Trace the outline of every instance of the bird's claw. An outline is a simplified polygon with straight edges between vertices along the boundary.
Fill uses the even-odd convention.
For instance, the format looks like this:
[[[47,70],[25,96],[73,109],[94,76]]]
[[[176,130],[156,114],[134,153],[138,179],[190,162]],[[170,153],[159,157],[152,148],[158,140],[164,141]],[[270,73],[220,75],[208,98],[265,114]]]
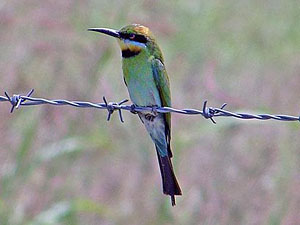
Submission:
[[[152,106],[151,113],[155,118],[158,114],[157,110],[157,106],[155,105],[156,106]]]

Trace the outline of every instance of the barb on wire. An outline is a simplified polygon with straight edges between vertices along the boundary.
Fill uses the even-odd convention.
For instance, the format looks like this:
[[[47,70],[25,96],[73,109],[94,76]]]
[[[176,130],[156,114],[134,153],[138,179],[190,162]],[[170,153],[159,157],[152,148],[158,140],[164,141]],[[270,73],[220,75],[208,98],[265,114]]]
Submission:
[[[12,107],[10,111],[11,114],[13,112],[15,108],[18,109],[20,105],[26,101],[27,100],[23,98],[19,95],[13,95],[11,98],[7,92],[5,92],[5,96],[6,96],[8,101],[11,103]],[[34,91],[34,89],[30,89],[32,90],[25,96],[30,97]]]
[[[107,120],[108,121],[110,120],[111,116],[115,110],[118,110],[119,114],[119,118],[122,123],[124,123],[124,122],[121,109],[120,108],[116,108],[116,106],[119,106],[126,102],[128,102],[128,99],[125,99],[119,102],[120,103],[111,102],[107,103],[107,101],[105,97],[106,96],[103,96],[103,100],[107,109],[108,113]]]
[[[207,107],[207,101],[204,101],[202,109],[203,109],[203,115],[206,119],[210,119],[212,122],[212,123],[216,124],[216,121],[212,118],[217,115],[215,114],[221,111],[218,110],[218,109],[210,107]],[[226,107],[227,103],[223,103],[223,104],[220,108],[220,110],[222,110]]]
[[[256,115],[248,113],[236,113],[228,111],[224,109],[227,104],[225,103],[219,108],[207,107],[207,101],[204,101],[203,105],[202,110],[192,109],[177,109],[169,107],[152,107],[150,106],[144,107],[133,105],[122,105],[129,100],[126,99],[119,102],[108,102],[104,96],[103,99],[104,103],[95,103],[79,101],[72,101],[57,99],[59,100],[51,100],[40,98],[35,98],[31,97],[34,90],[32,89],[28,94],[24,96],[20,95],[13,95],[11,98],[8,93],[4,92],[6,97],[0,95],[0,102],[8,101],[12,106],[10,112],[12,113],[16,107],[17,110],[21,106],[27,106],[47,104],[59,106],[63,105],[67,105],[75,107],[84,108],[89,108],[106,109],[108,112],[107,120],[109,121],[114,111],[118,110],[119,114],[119,118],[122,123],[124,122],[122,114],[122,110],[126,110],[131,112],[135,114],[140,112],[144,112],[173,113],[185,114],[190,115],[202,115],[204,118],[209,119],[215,124],[214,117],[232,117],[240,119],[248,119],[267,120],[290,121],[300,121],[300,117],[295,116],[283,115],[260,114]]]

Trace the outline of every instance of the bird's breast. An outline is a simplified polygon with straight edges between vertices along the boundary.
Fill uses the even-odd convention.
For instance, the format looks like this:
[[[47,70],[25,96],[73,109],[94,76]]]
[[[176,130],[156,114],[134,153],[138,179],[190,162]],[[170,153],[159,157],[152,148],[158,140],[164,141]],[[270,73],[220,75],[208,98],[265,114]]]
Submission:
[[[161,106],[161,102],[158,90],[155,83],[152,70],[152,64],[148,60],[144,53],[140,53],[140,54],[134,57],[130,58],[123,58],[123,69],[124,79],[127,85],[128,91],[132,102],[139,106]]]

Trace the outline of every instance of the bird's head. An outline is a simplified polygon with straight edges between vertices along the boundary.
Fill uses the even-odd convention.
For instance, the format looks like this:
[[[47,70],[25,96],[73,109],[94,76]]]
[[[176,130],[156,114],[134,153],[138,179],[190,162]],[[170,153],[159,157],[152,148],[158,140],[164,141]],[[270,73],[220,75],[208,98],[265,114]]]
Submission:
[[[151,31],[147,27],[137,24],[131,24],[133,25],[128,25],[118,30],[111,29],[107,28],[90,28],[87,30],[98,32],[117,38],[119,44],[123,54],[123,52],[130,52],[133,54],[137,54],[146,49],[150,51],[150,53],[162,58],[160,49],[159,48]]]

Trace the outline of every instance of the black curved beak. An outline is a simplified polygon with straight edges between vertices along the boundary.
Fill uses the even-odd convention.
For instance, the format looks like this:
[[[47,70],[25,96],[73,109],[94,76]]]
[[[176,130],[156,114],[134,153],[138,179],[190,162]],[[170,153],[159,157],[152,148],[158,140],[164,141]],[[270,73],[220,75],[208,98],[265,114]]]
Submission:
[[[111,29],[107,28],[89,28],[88,31],[90,31],[99,32],[113,37],[120,38],[120,35],[118,31],[116,30]]]

